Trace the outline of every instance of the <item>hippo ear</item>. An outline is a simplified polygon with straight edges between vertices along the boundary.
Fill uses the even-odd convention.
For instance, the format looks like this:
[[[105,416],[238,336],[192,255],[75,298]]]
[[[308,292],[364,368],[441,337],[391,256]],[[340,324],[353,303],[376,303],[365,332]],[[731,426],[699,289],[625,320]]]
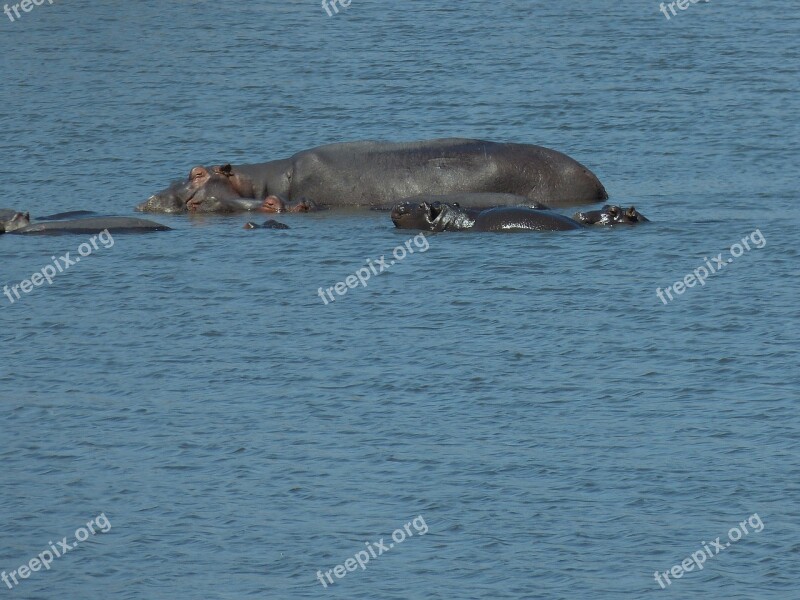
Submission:
[[[625,213],[627,218],[635,219],[637,216],[637,212],[634,206],[630,206]]]
[[[233,175],[232,168],[231,164],[227,163],[229,164],[222,165],[219,169],[220,174],[224,175],[229,177]]]

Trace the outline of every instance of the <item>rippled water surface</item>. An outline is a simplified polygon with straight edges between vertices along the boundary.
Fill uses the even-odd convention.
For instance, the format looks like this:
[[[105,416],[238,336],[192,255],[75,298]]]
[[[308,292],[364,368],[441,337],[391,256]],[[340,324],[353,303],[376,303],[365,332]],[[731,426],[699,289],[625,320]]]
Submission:
[[[134,205],[199,163],[265,161],[328,142],[362,139],[404,140],[456,136],[535,143],[565,151],[597,172],[615,202],[634,205],[654,222],[634,230],[512,235],[435,235],[388,271],[326,306],[317,294],[415,235],[394,230],[385,213],[351,212],[288,216],[288,231],[243,231],[245,217],[154,216],[175,231],[143,236],[123,235],[13,304],[1,295],[0,435],[0,569],[9,573],[103,512],[112,525],[11,589],[0,582],[0,598],[167,598],[602,599],[680,598],[795,599],[800,591],[800,419],[798,415],[798,69],[800,29],[795,3],[700,2],[667,21],[654,0],[551,3],[524,0],[375,2],[355,0],[347,11],[329,18],[318,2],[71,2],[37,5],[13,22],[0,13],[2,205],[43,214],[79,208],[130,216]],[[68,251],[74,254],[86,236],[35,237],[0,236],[3,286],[18,283]],[[662,590],[654,578],[756,512],[764,525]],[[655,294],[755,232],[763,241],[666,305]],[[324,588],[317,578],[421,515],[427,527]]]

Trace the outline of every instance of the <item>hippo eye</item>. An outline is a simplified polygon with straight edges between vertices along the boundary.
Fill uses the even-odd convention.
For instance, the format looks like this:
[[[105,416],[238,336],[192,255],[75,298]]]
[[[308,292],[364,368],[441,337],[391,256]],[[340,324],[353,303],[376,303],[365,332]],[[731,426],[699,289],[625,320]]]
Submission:
[[[619,209],[615,206],[613,206],[608,209],[609,216],[615,217],[619,215]]]

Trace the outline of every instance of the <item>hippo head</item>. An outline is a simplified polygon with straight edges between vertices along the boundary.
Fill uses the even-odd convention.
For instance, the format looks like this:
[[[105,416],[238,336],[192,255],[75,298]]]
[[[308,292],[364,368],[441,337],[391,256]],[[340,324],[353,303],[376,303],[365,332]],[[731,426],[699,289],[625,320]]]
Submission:
[[[430,204],[426,202],[417,203],[411,202],[404,202],[394,206],[391,212],[391,218],[396,227],[403,229],[417,229],[429,231],[434,231],[434,221],[441,211],[438,203]]]
[[[436,201],[431,203],[425,202],[418,203],[408,202],[396,205],[392,210],[391,217],[396,227],[438,232],[469,229],[474,224],[474,220],[467,211],[461,208],[458,203],[444,203]]]
[[[30,225],[30,216],[28,212],[23,213],[21,212],[16,212],[10,219],[4,222],[0,223],[0,233],[5,233],[21,229]]]
[[[213,201],[224,202],[241,198],[254,198],[255,194],[252,181],[240,174],[233,171],[230,164],[207,168],[203,166],[194,166],[186,180],[175,182],[164,190],[155,194],[143,203],[137,206],[136,210],[146,212],[178,213],[192,210],[192,205],[196,211],[204,202],[208,203]],[[206,212],[212,212],[209,208]]]
[[[290,229],[289,226],[272,219],[266,221],[261,225],[251,221],[246,223],[243,228],[247,230],[256,229],[279,229],[283,230]]]
[[[304,197],[297,201],[293,202],[288,201],[276,195],[268,195],[259,209],[261,212],[276,213],[288,212],[293,213],[310,212],[320,210],[320,208],[314,201]]]
[[[626,209],[616,205],[606,205],[598,210],[576,213],[572,218],[584,225],[592,226],[634,225],[650,221],[636,210],[634,206],[629,207]]]

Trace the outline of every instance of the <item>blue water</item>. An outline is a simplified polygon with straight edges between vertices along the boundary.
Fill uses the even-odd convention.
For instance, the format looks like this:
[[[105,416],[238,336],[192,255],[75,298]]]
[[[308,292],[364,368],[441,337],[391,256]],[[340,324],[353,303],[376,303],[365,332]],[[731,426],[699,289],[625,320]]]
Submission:
[[[3,352],[0,369],[0,571],[19,567],[102,512],[112,526],[1,594],[16,599],[201,598],[567,599],[720,598],[764,600],[800,598],[800,452],[797,203],[800,29],[795,2],[699,2],[667,21],[654,0],[551,4],[524,0],[374,2],[355,0],[347,11],[329,18],[318,2],[96,2],[74,0],[35,7],[13,23],[0,13],[2,205],[42,214],[83,208],[128,216],[136,204],[197,164],[277,159],[323,143],[370,138],[404,140],[457,136],[536,143],[567,152],[597,173],[617,203],[634,205],[654,223],[634,230],[518,235],[433,235],[412,255],[326,306],[317,294],[412,238],[377,212],[290,215],[288,231],[243,231],[242,217],[155,216],[175,231],[145,236],[120,236],[13,304],[0,295]],[[2,285],[17,284],[89,238],[1,236]],[[654,578],[755,513],[764,525],[663,590]],[[757,230],[765,241],[665,305],[655,294]],[[316,578],[420,515],[428,527],[325,588]]]

